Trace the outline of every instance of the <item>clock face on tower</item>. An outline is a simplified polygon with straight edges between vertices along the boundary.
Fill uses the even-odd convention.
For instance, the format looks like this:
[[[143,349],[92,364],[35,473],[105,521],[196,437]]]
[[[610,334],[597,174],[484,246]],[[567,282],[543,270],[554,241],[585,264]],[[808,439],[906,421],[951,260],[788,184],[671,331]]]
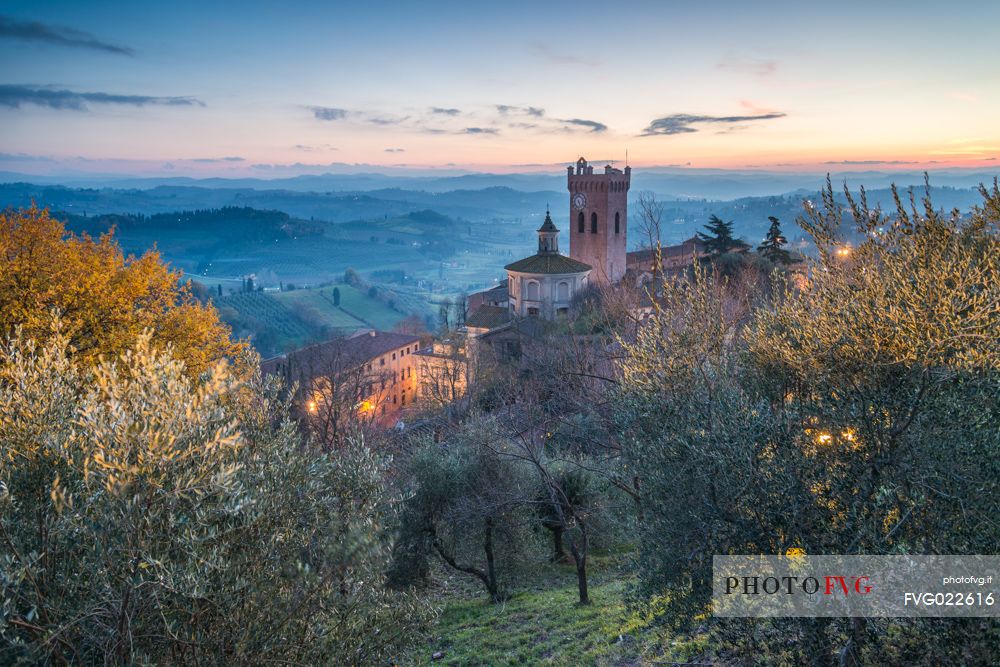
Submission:
[[[572,200],[572,204],[575,209],[580,210],[584,209],[586,207],[587,199],[585,193],[578,193],[573,196]]]

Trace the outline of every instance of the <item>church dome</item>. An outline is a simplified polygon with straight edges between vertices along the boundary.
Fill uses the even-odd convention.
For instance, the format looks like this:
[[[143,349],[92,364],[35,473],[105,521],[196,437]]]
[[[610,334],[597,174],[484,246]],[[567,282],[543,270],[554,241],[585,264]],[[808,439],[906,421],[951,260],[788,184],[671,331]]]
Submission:
[[[590,265],[560,254],[544,254],[541,253],[522,259],[506,266],[504,270],[532,274],[569,274],[589,272],[592,268]]]

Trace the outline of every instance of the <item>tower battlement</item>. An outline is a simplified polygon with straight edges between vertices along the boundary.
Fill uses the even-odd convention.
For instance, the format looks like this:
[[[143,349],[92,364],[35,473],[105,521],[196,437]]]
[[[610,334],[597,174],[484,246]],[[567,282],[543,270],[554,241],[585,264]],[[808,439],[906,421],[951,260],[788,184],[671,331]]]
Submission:
[[[570,257],[592,265],[591,282],[599,284],[616,283],[624,276],[626,265],[627,231],[627,198],[630,187],[631,169],[627,165],[623,171],[607,164],[602,171],[595,172],[595,168],[582,157],[575,164],[567,167],[567,185],[570,195]]]

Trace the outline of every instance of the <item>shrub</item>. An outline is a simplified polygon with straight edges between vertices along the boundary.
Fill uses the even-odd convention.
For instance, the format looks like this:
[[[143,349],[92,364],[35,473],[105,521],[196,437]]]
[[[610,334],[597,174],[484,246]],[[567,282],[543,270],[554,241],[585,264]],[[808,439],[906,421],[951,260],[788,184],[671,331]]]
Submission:
[[[332,458],[301,443],[272,386],[257,377],[240,384],[223,365],[215,365],[202,381],[194,381],[168,351],[156,351],[147,333],[120,357],[87,367],[68,354],[67,337],[57,329],[41,347],[19,335],[0,348],[0,525],[4,546],[0,572],[0,661],[126,664],[257,664],[268,662],[371,664],[385,660],[405,641],[424,612],[410,595],[384,590],[381,574],[388,560],[388,545],[382,530],[388,500],[382,482],[383,462],[360,442]]]

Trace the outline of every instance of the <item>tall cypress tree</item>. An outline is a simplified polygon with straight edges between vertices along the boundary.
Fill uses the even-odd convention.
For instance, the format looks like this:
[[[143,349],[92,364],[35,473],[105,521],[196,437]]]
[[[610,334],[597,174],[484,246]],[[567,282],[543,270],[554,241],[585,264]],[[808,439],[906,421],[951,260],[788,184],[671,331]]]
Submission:
[[[788,251],[782,247],[787,244],[787,240],[782,234],[778,218],[769,215],[769,220],[771,224],[765,239],[757,248],[758,253],[773,263],[787,265],[792,263],[792,258]]]
[[[745,243],[733,236],[733,221],[725,222],[713,213],[705,227],[710,233],[697,232],[699,238],[705,245],[710,255],[720,255],[735,250],[747,247]]]

